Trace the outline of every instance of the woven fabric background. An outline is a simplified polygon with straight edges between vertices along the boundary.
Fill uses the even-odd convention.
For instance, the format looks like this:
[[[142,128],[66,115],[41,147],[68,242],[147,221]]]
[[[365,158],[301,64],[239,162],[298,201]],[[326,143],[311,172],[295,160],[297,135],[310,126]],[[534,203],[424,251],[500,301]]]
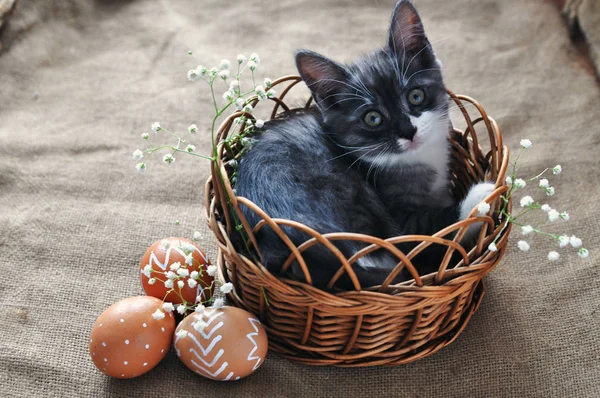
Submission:
[[[559,12],[545,0],[416,0],[430,38],[445,67],[446,84],[454,91],[477,98],[500,124],[507,144],[515,150],[521,138],[530,138],[535,146],[522,159],[522,175],[531,176],[560,162],[565,172],[551,180],[558,194],[547,202],[571,213],[572,221],[551,225],[542,218],[533,221],[546,230],[579,235],[592,252],[586,261],[566,252],[555,264],[546,261],[547,242],[537,237],[529,254],[516,251],[517,229],[513,233],[511,250],[487,279],[488,291],[480,309],[458,341],[436,354],[412,364],[391,368],[338,369],[301,366],[271,354],[257,373],[240,382],[220,383],[199,378],[179,363],[173,351],[156,369],[137,379],[120,381],[107,378],[95,369],[88,355],[89,331],[97,316],[116,300],[141,293],[137,267],[144,250],[155,240],[169,236],[190,236],[195,229],[205,234],[200,244],[213,255],[216,247],[204,220],[203,191],[209,164],[180,156],[170,168],[155,159],[145,176],[136,175],[130,153],[143,144],[140,136],[156,119],[177,132],[194,123],[201,127],[196,143],[198,148],[209,147],[207,127],[212,114],[206,91],[187,81],[185,72],[199,64],[214,65],[222,58],[255,51],[263,58],[258,75],[274,77],[294,73],[293,50],[307,47],[344,62],[384,44],[393,0],[221,1],[21,0],[4,34],[0,64],[0,397],[185,397],[190,396],[283,397],[317,396],[462,397],[600,397],[600,241],[598,231],[600,116],[600,90],[595,78],[571,44]]]

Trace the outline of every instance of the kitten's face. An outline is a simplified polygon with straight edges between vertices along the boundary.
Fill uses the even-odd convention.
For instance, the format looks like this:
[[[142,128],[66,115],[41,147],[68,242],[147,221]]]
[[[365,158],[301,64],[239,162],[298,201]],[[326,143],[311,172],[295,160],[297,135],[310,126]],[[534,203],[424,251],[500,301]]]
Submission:
[[[425,35],[418,15],[410,2],[400,1],[397,5],[392,18],[388,46],[347,66],[341,66],[315,53],[301,52],[297,55],[298,67],[302,76],[309,86],[322,113],[328,132],[333,140],[353,157],[375,163],[411,161],[427,154],[432,146],[445,146],[450,124],[448,113],[448,100],[441,74],[440,66]]]

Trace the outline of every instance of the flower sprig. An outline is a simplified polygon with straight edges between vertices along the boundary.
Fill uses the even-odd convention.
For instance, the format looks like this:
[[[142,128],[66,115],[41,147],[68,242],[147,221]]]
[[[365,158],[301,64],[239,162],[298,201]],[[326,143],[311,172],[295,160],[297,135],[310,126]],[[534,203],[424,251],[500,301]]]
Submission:
[[[501,196],[503,203],[500,212],[500,217],[507,221],[504,227],[511,223],[519,227],[523,236],[535,234],[550,238],[560,249],[570,246],[576,250],[579,257],[584,258],[589,257],[589,250],[582,246],[582,240],[574,235],[549,233],[522,221],[523,216],[539,209],[546,214],[550,222],[555,222],[559,220],[566,221],[570,220],[569,212],[557,210],[530,195],[524,195],[519,200],[521,211],[516,214],[509,214],[508,209],[509,199],[521,190],[533,184],[546,198],[553,197],[557,192],[544,175],[551,170],[554,176],[558,176],[562,171],[561,165],[556,165],[551,169],[547,168],[535,176],[527,179],[517,177],[517,163],[523,152],[531,148],[534,144],[528,139],[522,139],[520,143],[521,148],[514,162],[511,163],[512,169],[511,175],[506,177],[506,184],[510,187],[508,192]],[[526,252],[530,250],[531,244],[525,240],[519,240],[516,245],[520,250]],[[550,250],[547,256],[548,260],[555,261],[560,258],[560,254],[555,250]],[[480,215],[489,213],[489,204],[483,202],[478,210]],[[496,241],[502,234],[498,234],[495,240],[487,247],[491,251],[497,251]],[[487,209],[481,206],[487,204]]]

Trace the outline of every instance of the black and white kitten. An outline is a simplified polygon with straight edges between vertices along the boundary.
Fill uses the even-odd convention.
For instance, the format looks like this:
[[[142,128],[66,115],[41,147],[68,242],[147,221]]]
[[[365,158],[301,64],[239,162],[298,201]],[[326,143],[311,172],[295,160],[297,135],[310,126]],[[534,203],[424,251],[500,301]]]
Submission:
[[[400,0],[393,11],[387,46],[348,65],[342,65],[310,51],[297,51],[296,62],[301,76],[311,91],[317,106],[309,110],[294,112],[266,123],[253,146],[240,162],[236,187],[238,195],[248,198],[274,218],[284,218],[300,222],[323,234],[335,232],[355,232],[385,238],[409,234],[430,235],[467,216],[469,212],[493,190],[493,184],[483,183],[473,186],[466,198],[458,202],[450,195],[448,166],[450,153],[448,138],[450,130],[449,104],[438,61],[425,34],[418,14],[410,1]],[[359,260],[353,267],[363,286],[380,285],[399,260],[380,250]],[[324,287],[341,264],[329,250],[318,244],[304,253],[315,286]],[[263,228],[257,236],[264,266],[276,273],[291,252],[270,228]],[[413,260],[421,275],[436,270],[443,252],[430,248]],[[348,258],[365,245],[352,241],[337,241],[336,245]],[[296,246],[310,237],[292,228],[283,228]],[[245,215],[253,226],[261,219],[252,212],[244,208]],[[291,269],[297,278],[304,279],[296,263]],[[348,289],[348,278],[335,286]],[[397,281],[410,278],[405,271]],[[399,246],[407,254],[411,246]]]

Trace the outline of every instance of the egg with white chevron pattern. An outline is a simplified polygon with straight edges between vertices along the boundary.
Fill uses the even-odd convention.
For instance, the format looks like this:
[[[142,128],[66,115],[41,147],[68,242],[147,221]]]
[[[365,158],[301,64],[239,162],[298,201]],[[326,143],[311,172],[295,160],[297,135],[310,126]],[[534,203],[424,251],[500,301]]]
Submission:
[[[236,307],[226,306],[218,309],[208,308],[201,312],[195,312],[186,317],[178,326],[175,332],[174,346],[180,360],[190,369],[200,375],[214,380],[225,381],[239,380],[249,375],[261,366],[267,353],[268,345],[266,333],[260,322],[251,313]]]

